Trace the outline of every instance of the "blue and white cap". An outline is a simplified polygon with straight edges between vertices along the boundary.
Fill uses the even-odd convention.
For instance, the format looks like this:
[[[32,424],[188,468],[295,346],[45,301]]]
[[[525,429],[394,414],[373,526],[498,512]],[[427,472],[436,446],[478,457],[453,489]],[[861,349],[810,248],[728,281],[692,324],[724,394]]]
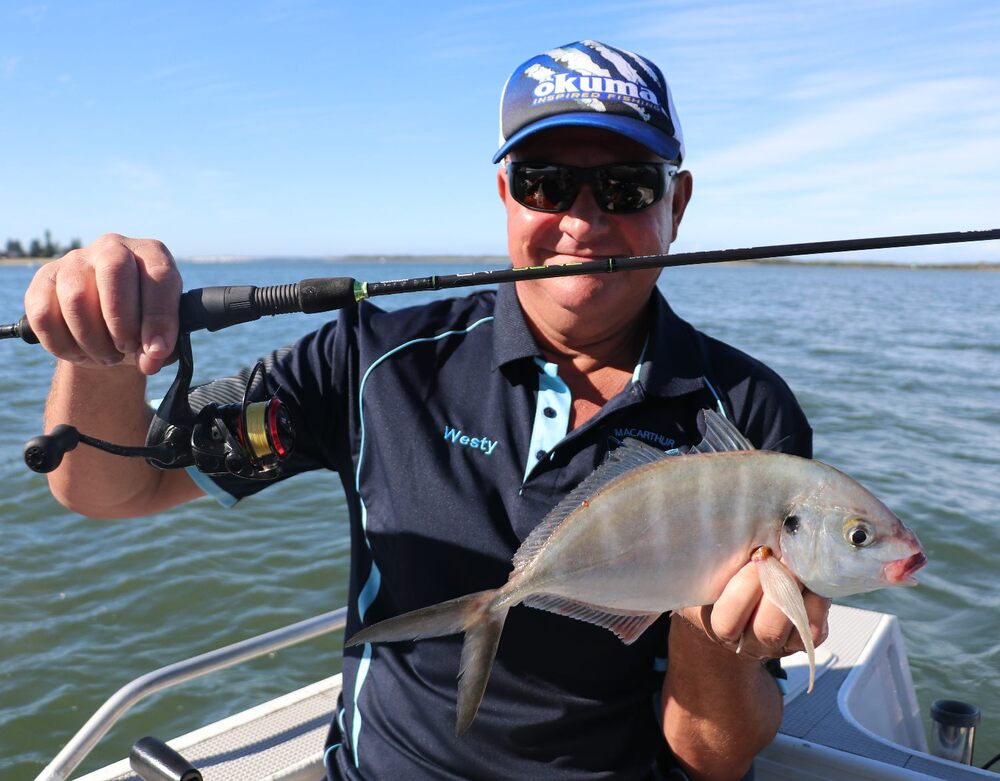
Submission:
[[[539,131],[556,126],[584,126],[600,128],[621,134],[641,144],[662,158],[680,163],[684,155],[682,133],[667,83],[660,69],[652,62],[636,54],[591,40],[583,40],[548,51],[525,62],[511,74],[502,92],[500,108],[500,148],[492,159],[496,164],[519,142]]]

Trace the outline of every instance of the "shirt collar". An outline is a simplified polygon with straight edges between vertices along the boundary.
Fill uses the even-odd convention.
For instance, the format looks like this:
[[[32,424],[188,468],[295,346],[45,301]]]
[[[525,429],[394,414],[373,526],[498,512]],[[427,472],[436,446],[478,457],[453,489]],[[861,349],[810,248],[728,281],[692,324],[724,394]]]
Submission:
[[[515,283],[503,283],[498,286],[495,308],[493,347],[493,370],[512,362],[526,358],[532,358],[542,355],[527,324],[516,293]]]
[[[650,301],[650,330],[649,341],[639,369],[637,383],[649,394],[666,397],[681,396],[704,388],[706,368],[695,329],[675,314],[659,290],[655,288]],[[495,310],[493,345],[493,370],[522,359],[540,357],[541,353],[531,333],[518,300],[514,283],[505,283],[498,286]]]
[[[650,302],[650,341],[638,374],[638,382],[648,394],[666,397],[675,397],[701,390],[705,387],[705,376],[707,371],[697,331],[688,323],[675,314],[660,291],[655,289]]]

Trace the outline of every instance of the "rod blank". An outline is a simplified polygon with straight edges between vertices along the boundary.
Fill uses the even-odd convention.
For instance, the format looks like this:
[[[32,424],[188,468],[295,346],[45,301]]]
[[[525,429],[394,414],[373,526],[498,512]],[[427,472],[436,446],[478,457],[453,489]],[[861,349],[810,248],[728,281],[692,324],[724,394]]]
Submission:
[[[203,329],[214,331],[264,316],[295,312],[319,312],[339,310],[375,296],[446,289],[587,274],[798,256],[977,241],[1000,240],[1000,229],[838,240],[620,258],[610,258],[562,264],[518,268],[488,269],[448,275],[438,275],[386,281],[362,282],[349,277],[314,278],[291,284],[266,287],[236,286],[196,288],[182,294],[179,314],[181,331],[190,332]],[[0,326],[0,338],[19,338],[28,343],[39,342],[23,315],[19,322]]]

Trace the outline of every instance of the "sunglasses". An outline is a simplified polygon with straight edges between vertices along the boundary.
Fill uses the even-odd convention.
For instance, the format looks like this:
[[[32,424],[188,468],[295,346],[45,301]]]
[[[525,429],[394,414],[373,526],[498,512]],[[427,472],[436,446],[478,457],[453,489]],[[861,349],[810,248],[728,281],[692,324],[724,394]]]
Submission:
[[[569,209],[576,199],[583,184],[589,184],[596,202],[602,211],[615,214],[635,213],[647,208],[662,199],[670,178],[678,172],[677,166],[669,163],[624,163],[585,167],[546,163],[512,162],[507,164],[508,186],[513,197],[517,202],[532,210],[553,213],[563,212]]]

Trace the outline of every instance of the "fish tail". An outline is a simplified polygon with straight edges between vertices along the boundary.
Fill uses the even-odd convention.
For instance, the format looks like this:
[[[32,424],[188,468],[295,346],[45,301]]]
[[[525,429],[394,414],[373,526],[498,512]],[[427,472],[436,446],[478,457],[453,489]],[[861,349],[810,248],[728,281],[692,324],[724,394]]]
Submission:
[[[809,679],[807,693],[812,691],[815,680],[815,655],[809,623],[802,594],[798,584],[788,570],[772,553],[765,545],[755,550],[751,558],[755,564],[765,596],[781,610],[793,624],[801,637],[809,662]]]
[[[478,620],[479,614],[488,608],[496,590],[486,590],[436,604],[384,620],[361,630],[345,642],[345,648],[371,642],[394,642],[443,636],[468,631],[471,624]]]
[[[509,607],[495,608],[493,603],[498,590],[486,590],[440,603],[379,622],[356,633],[344,645],[348,647],[371,642],[392,642],[442,636],[462,632],[466,633],[461,655],[459,677],[456,728],[456,735],[460,735],[468,729],[476,715],[484,695]]]
[[[489,601],[485,600],[475,609],[475,615],[467,628],[461,655],[458,690],[455,735],[461,735],[468,729],[478,712],[492,668],[509,607],[491,609]]]

